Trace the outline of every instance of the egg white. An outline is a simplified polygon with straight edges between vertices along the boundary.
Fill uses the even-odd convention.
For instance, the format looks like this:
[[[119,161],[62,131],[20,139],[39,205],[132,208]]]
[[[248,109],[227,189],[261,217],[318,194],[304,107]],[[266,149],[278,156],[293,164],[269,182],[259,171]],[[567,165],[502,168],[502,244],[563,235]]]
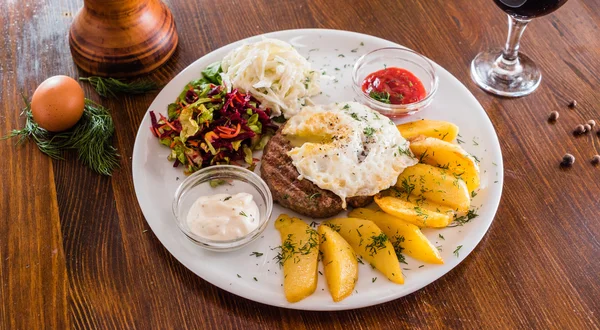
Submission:
[[[395,184],[399,175],[406,167],[414,165],[417,161],[410,152],[408,142],[401,135],[395,125],[390,119],[363,105],[355,102],[346,102],[327,105],[307,106],[289,120],[283,129],[283,135],[291,139],[309,141],[291,149],[288,153],[300,175],[298,179],[308,179],[322,189],[331,191],[342,199],[344,209],[346,206],[346,197],[371,196]]]

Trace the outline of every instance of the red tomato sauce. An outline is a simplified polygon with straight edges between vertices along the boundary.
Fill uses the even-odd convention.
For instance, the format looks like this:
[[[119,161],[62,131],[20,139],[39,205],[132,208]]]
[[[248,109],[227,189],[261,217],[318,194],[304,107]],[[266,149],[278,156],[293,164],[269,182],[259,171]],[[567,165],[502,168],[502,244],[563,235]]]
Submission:
[[[362,90],[374,99],[385,103],[394,104],[408,104],[417,102],[425,98],[426,91],[421,81],[413,74],[407,70],[395,67],[390,67],[374,72],[368,75],[363,82],[362,86]]]

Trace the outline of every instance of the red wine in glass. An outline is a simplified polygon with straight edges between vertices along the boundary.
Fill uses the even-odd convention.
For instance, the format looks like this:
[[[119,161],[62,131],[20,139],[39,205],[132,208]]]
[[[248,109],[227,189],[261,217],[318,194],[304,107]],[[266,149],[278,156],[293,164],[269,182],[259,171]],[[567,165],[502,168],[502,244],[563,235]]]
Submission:
[[[540,16],[546,15],[554,11],[564,4],[568,0],[494,0],[497,6],[499,7],[508,14],[526,18],[534,18]]]
[[[538,87],[541,80],[541,73],[536,64],[528,57],[523,54],[519,54],[519,45],[521,37],[527,25],[533,18],[549,14],[565,4],[567,0],[493,0],[497,6],[508,14],[509,24],[509,31],[507,41],[504,49],[497,49],[480,53],[475,58],[471,64],[471,78],[483,89],[494,94],[509,97],[516,97],[530,94]]]

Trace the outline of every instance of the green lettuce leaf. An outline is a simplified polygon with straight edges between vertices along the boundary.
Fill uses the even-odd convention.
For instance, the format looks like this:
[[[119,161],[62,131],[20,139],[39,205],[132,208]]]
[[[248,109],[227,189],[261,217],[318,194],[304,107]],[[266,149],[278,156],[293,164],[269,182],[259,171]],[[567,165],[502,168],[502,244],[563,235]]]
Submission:
[[[219,74],[223,72],[221,67],[221,63],[219,62],[215,62],[206,67],[202,72],[203,77],[210,82],[217,85],[221,85],[222,83],[222,78]]]

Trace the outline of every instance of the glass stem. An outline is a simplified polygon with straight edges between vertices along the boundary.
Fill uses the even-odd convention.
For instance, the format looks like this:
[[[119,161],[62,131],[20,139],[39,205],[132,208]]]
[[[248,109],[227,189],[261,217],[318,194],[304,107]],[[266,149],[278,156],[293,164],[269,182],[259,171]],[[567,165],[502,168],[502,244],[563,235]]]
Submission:
[[[527,25],[531,20],[527,19],[516,18],[508,14],[508,23],[509,27],[507,40],[503,51],[502,60],[503,64],[509,67],[517,65],[519,47],[521,38],[525,29]]]

